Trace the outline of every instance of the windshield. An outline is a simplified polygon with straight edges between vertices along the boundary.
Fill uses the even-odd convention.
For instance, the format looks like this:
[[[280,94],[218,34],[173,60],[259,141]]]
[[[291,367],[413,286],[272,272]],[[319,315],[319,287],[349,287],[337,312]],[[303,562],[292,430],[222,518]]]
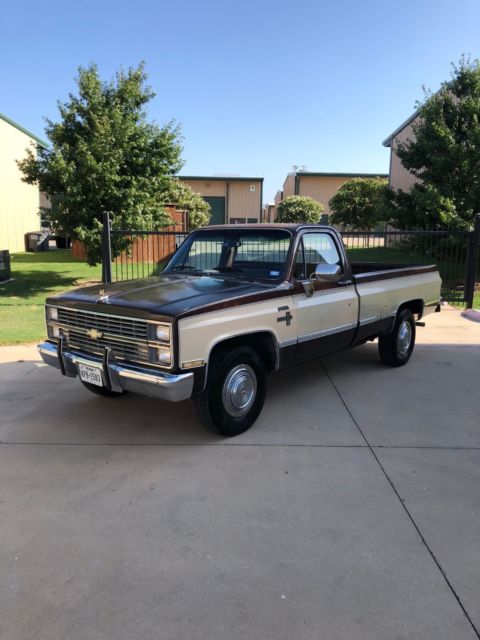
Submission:
[[[287,256],[291,240],[291,234],[285,230],[244,230],[227,229],[219,231],[203,231],[190,235],[166,267],[165,272],[186,272],[201,275],[207,274],[212,275],[225,274],[238,275],[251,278],[278,279],[283,276]]]

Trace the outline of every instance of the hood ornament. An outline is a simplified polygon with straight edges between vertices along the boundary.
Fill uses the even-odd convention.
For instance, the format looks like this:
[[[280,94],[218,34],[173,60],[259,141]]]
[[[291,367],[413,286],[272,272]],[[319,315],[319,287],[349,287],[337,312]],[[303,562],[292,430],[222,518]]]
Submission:
[[[105,289],[100,289],[98,293],[98,298],[97,302],[104,302],[108,300],[109,296],[106,292]]]

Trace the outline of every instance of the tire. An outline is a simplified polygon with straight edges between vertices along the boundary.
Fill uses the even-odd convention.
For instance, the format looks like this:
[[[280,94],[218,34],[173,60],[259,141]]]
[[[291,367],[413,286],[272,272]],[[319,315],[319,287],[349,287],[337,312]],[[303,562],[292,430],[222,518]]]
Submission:
[[[392,330],[389,334],[380,336],[378,344],[380,357],[383,363],[387,365],[397,367],[402,366],[407,363],[410,358],[414,348],[415,342],[416,329],[413,315],[410,309],[404,309],[398,313]]]
[[[198,417],[205,426],[211,431],[222,436],[231,437],[239,435],[249,429],[257,419],[263,407],[266,394],[266,373],[264,363],[251,348],[239,346],[229,350],[221,350],[214,354],[210,366],[206,385],[204,391],[197,394],[193,398]]]
[[[101,387],[81,380],[81,382],[86,389],[95,394],[105,397],[115,397],[124,395],[128,392],[124,391],[119,392],[113,391],[105,387]]]

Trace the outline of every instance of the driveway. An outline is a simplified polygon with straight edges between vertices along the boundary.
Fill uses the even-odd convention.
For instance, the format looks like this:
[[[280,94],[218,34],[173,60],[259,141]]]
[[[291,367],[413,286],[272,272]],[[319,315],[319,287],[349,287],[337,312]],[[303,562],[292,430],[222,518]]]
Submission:
[[[391,370],[380,364],[375,343],[282,373],[270,379],[268,400],[261,418],[249,432],[229,441],[207,433],[196,420],[190,402],[173,405],[130,395],[115,399],[96,398],[78,383],[41,364],[33,347],[0,349],[0,637],[5,640],[317,640],[478,639],[480,626],[480,423],[479,394],[480,326],[449,310],[427,318],[427,328],[418,328],[415,355],[406,367]]]

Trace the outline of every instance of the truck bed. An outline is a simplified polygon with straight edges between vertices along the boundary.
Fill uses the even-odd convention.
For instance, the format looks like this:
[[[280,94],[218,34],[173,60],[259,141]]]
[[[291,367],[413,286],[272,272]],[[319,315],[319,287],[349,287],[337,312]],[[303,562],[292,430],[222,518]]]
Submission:
[[[421,264],[389,263],[369,262],[352,262],[351,267],[355,282],[361,283],[373,280],[380,280],[415,275],[439,270],[435,265]]]

